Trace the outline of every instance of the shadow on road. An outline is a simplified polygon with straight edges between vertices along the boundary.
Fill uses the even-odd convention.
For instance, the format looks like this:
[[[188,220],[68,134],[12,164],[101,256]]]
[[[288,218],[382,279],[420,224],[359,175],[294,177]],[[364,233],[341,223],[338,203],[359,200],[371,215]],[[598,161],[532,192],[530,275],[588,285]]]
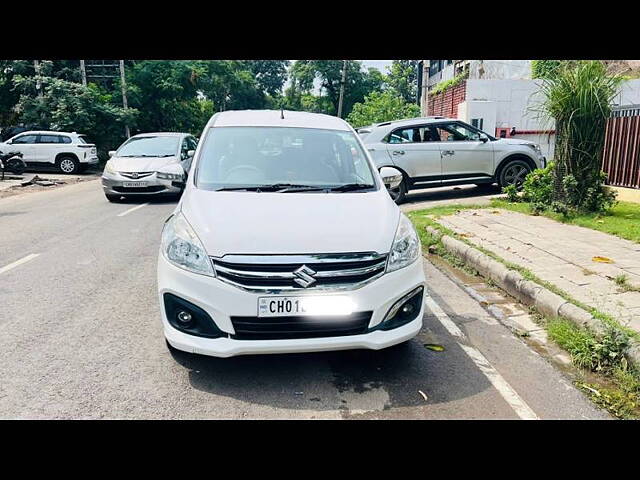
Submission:
[[[445,351],[437,352],[426,349],[422,343],[430,343],[431,327],[443,327],[425,324],[423,332],[411,341],[379,351],[367,350],[352,350],[320,353],[243,356],[222,359],[176,351],[172,352],[173,359],[188,370],[191,385],[198,390],[261,405],[294,410],[306,409],[380,412],[403,407],[423,407],[471,397],[489,388],[490,384],[457,344],[443,333],[438,334]],[[427,402],[419,391],[429,396]]]

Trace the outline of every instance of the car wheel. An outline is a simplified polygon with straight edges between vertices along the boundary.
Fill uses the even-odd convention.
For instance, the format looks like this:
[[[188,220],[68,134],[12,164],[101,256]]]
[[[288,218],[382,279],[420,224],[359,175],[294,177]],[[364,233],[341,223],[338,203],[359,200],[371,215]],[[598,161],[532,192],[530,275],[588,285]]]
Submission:
[[[533,170],[526,160],[511,160],[501,169],[499,177],[499,185],[504,188],[509,185],[514,185],[519,189],[521,188],[527,175]]]
[[[70,174],[77,173],[79,169],[80,164],[76,158],[70,156],[66,156],[59,159],[57,163],[58,169],[63,173]]]
[[[389,194],[396,204],[400,204],[404,202],[407,191],[404,177],[400,184],[397,188],[388,190]]]
[[[115,202],[119,202],[119,201],[121,197],[120,195],[106,194],[105,195],[108,201],[113,203]]]

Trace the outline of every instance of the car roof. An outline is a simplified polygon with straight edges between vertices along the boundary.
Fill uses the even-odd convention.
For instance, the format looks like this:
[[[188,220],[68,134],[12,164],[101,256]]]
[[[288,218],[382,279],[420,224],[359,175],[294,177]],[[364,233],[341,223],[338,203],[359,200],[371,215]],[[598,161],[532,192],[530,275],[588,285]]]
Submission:
[[[72,132],[50,131],[46,131],[42,130],[34,131],[36,130],[32,130],[28,131],[24,131],[16,134],[15,136],[27,134],[60,134],[73,136],[72,135],[82,136],[82,134],[78,134],[77,132]]]
[[[386,122],[382,122],[368,127],[362,127],[367,129],[372,128],[376,128],[386,126],[391,126],[395,127],[408,125],[412,125],[416,123],[438,123],[444,121],[457,121],[457,119],[440,116],[428,116],[424,117],[420,117],[405,119],[398,120]]]
[[[179,136],[192,135],[188,133],[174,132],[147,132],[145,133],[140,133],[133,136],[131,138],[141,137],[148,136]]]
[[[296,111],[282,110],[239,110],[235,111],[229,111],[219,112],[214,115],[209,122],[208,127],[241,126],[291,127],[324,129],[348,131],[352,128],[345,121],[337,117],[324,114]]]

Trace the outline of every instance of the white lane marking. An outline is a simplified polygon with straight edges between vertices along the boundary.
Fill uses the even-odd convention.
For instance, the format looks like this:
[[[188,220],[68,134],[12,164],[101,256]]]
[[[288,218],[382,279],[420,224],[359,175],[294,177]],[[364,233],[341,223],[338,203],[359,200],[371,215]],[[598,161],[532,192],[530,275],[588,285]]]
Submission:
[[[147,203],[142,204],[127,210],[117,215],[119,217],[125,216],[126,215],[145,206],[149,205],[148,201]]]
[[[35,254],[31,254],[24,257],[4,267],[0,268],[0,274],[4,273],[20,265],[28,262],[32,260],[40,255],[39,253]]]
[[[460,346],[492,384],[504,399],[521,419],[532,420],[540,419],[535,413],[500,374],[490,363],[479,350],[468,345],[458,342]],[[465,335],[434,300],[429,295],[424,302],[451,335],[461,339],[466,339]]]

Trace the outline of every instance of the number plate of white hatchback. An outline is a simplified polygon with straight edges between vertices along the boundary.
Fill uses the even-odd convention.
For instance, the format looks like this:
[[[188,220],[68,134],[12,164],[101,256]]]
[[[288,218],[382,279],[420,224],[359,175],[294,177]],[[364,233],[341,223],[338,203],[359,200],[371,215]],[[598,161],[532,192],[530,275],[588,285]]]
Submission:
[[[123,182],[123,186],[126,187],[130,187],[134,188],[138,187],[145,187],[147,186],[147,182]]]
[[[350,315],[354,310],[354,303],[349,297],[343,296],[325,295],[327,296],[280,296],[258,297],[258,317],[312,316]]]

